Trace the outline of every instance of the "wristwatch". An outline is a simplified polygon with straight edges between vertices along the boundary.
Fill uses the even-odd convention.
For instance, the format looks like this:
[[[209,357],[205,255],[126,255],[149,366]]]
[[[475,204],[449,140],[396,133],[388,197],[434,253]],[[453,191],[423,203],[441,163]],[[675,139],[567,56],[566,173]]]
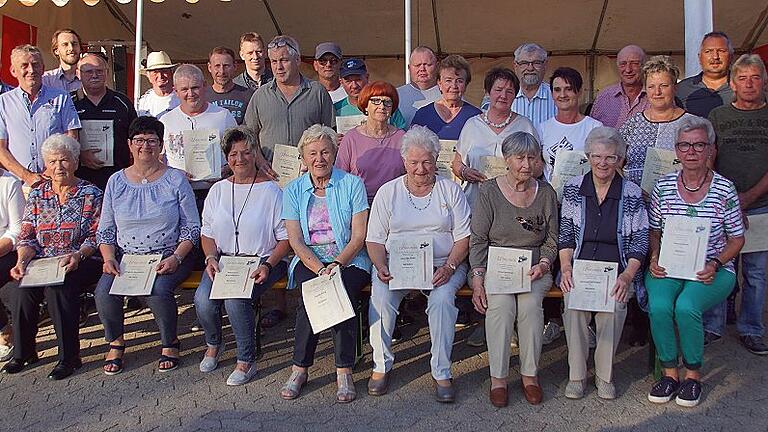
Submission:
[[[483,270],[473,270],[472,272],[472,276],[475,277],[484,277],[485,273],[485,271]]]
[[[716,271],[720,270],[721,267],[723,267],[723,263],[717,258],[712,258],[711,257],[710,262],[714,262],[716,267]]]

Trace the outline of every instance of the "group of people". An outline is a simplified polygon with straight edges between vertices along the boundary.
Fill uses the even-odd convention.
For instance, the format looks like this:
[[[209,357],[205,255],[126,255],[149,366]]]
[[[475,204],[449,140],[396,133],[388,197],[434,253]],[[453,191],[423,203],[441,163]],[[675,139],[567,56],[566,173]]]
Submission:
[[[425,295],[431,345],[431,370],[438,402],[453,402],[457,395],[450,364],[457,317],[456,292],[467,284],[487,342],[492,405],[505,407],[509,400],[509,360],[512,344],[519,345],[521,394],[531,405],[544,398],[538,378],[545,324],[544,295],[556,284],[564,294],[563,322],[568,346],[569,377],[565,397],[577,399],[586,394],[590,333],[595,332],[595,384],[599,398],[615,399],[613,363],[632,298],[640,318],[646,310],[664,376],[648,392],[650,402],[696,406],[700,400],[703,347],[721,338],[746,228],[746,215],[768,213],[766,70],[759,56],[745,54],[734,61],[732,44],[724,33],[707,33],[700,46],[702,73],[678,83],[679,71],[668,56],[646,57],[641,48],[630,44],[616,56],[621,82],[600,92],[587,116],[580,111],[583,79],[575,68],[557,67],[546,82],[547,50],[530,42],[516,49],[514,70],[496,66],[484,76],[485,106],[478,109],[463,98],[472,77],[469,63],[458,54],[439,59],[429,47],[417,47],[410,56],[411,83],[398,88],[384,81],[371,81],[364,60],[344,57],[337,43],[321,43],[314,52],[318,82],[301,75],[299,42],[289,36],[277,36],[266,45],[256,32],[242,35],[239,54],[247,69],[235,77],[235,52],[227,47],[214,47],[209,57],[210,87],[197,66],[173,64],[165,52],[150,53],[145,69],[152,87],[138,102],[138,114],[127,97],[106,87],[107,63],[99,53],[81,53],[82,41],[72,29],[56,32],[51,43],[61,67],[45,74],[41,52],[30,44],[12,50],[11,69],[20,86],[0,95],[0,163],[8,172],[0,178],[0,282],[23,279],[34,259],[57,257],[66,275],[62,285],[12,288],[11,325],[0,304],[0,353],[4,373],[17,373],[38,360],[35,345],[40,304],[45,298],[57,335],[59,362],[48,377],[65,379],[79,367],[78,317],[81,290],[95,285],[96,304],[108,346],[103,373],[115,376],[126,368],[123,296],[110,293],[124,254],[160,254],[156,280],[146,300],[159,329],[162,348],[156,370],[164,373],[180,367],[175,289],[198,266],[205,269],[193,302],[207,345],[198,369],[205,374],[216,369],[225,348],[221,317],[226,309],[237,347],[237,363],[226,384],[243,385],[257,375],[253,303],[282,277],[291,289],[322,275],[339,274],[352,305],[360,304],[364,287],[371,285],[368,315],[374,369],[366,387],[370,396],[386,395],[394,369],[393,336],[401,302],[410,291]],[[711,222],[705,264],[693,281],[670,277],[658,263],[666,222],[672,216],[695,216]],[[762,339],[766,251],[740,255],[744,279],[737,327],[743,344],[752,354],[768,354]],[[569,308],[576,260],[616,262],[615,310],[593,313]],[[398,239],[426,235],[433,240],[432,289],[391,289],[390,251]],[[279,395],[286,400],[299,397],[314,363],[319,335],[314,333],[305,304],[299,296],[291,371]],[[524,293],[502,294],[486,284],[490,248],[520,248],[532,254]],[[352,376],[359,330],[356,317],[332,326],[339,403],[354,401],[357,392]],[[210,299],[224,256],[258,256],[252,298]],[[222,178],[192,179],[186,172],[184,144],[192,131],[204,131],[221,154]],[[281,190],[270,163],[276,143],[297,146],[304,172]],[[664,175],[645,191],[642,174],[648,149],[673,150],[681,170]],[[590,169],[553,187],[556,162],[563,151],[583,151]],[[112,128],[113,159],[87,148],[84,133],[94,124]],[[337,118],[361,114],[365,121],[342,134],[335,130]],[[441,160],[446,139],[456,141],[453,160]]]

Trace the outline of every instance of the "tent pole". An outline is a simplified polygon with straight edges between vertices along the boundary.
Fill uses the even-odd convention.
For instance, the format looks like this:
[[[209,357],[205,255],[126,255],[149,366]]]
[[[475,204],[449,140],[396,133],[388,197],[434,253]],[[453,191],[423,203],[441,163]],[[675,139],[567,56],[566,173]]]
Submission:
[[[698,53],[701,41],[704,35],[713,30],[713,23],[712,0],[684,0],[684,9],[685,51],[685,76],[692,76],[698,74],[701,70],[698,58]]]
[[[405,82],[406,84],[410,83],[409,64],[410,60],[411,46],[412,31],[411,26],[411,0],[404,0],[405,6],[405,15],[404,19],[405,29],[405,49],[404,54],[405,64]]]
[[[143,0],[136,0],[136,6],[135,44],[134,53],[134,81],[133,98],[135,107],[138,108],[138,104],[141,93],[141,53],[143,34]]]

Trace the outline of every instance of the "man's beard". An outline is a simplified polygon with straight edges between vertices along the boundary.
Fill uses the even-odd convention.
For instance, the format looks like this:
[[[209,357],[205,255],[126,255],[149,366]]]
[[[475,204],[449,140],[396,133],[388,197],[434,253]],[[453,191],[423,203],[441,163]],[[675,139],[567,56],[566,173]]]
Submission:
[[[527,86],[534,86],[538,85],[542,82],[541,81],[537,75],[523,75],[522,80],[523,84]]]

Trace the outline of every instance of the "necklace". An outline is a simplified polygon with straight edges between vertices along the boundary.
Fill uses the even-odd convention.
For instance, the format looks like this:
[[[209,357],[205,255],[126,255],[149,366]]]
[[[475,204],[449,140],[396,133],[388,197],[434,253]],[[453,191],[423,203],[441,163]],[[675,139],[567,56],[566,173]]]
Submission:
[[[681,172],[680,176],[681,182],[685,190],[689,192],[696,192],[700,190],[703,186],[707,179],[709,174],[709,170],[707,170],[703,179],[700,184],[696,187],[695,188],[691,188],[686,185],[684,176],[683,176]]]
[[[408,197],[410,203],[416,210],[421,211],[426,209],[430,206],[432,199],[434,188],[434,183],[432,183],[432,187],[429,193],[428,198],[427,204],[423,207],[418,207],[413,200],[413,196],[408,185],[408,180],[406,176],[405,181],[405,187],[407,191]]]
[[[235,255],[239,255],[239,226],[240,220],[246,206],[249,197],[251,193],[254,186],[257,175],[254,175],[252,182],[250,186],[247,194],[244,200],[240,212],[235,220],[235,186],[234,175],[232,178],[232,203],[231,201],[232,209],[232,220],[234,229],[235,251]]]
[[[511,123],[514,113],[513,111],[510,111],[509,114],[505,120],[498,124],[491,122],[488,116],[487,110],[481,117],[484,122],[490,126],[495,128],[502,129]]]
[[[149,177],[150,177],[154,174],[160,169],[159,167],[155,167],[155,168],[149,170],[143,174],[139,173],[139,169],[136,169],[136,173],[140,178],[141,176],[141,181],[140,179],[141,184],[147,184],[149,181]]]
[[[313,181],[310,175],[311,184],[312,183],[314,191],[315,190],[323,190],[327,189],[328,185],[327,183],[325,186],[318,186],[314,183],[314,179]]]

